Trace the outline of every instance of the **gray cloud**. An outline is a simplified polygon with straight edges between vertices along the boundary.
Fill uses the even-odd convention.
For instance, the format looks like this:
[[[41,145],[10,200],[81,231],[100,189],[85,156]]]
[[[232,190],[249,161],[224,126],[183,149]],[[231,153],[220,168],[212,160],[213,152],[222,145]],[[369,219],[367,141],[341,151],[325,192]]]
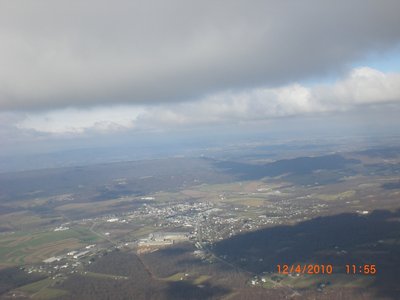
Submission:
[[[86,109],[63,109],[46,112],[27,113],[26,117],[14,122],[17,127],[25,130],[30,129],[40,132],[59,134],[72,134],[81,135],[89,131],[106,132],[137,130],[161,130],[177,128],[191,128],[204,125],[249,123],[269,120],[281,117],[298,116],[308,116],[323,113],[333,113],[360,109],[384,104],[389,110],[400,104],[400,73],[384,73],[368,67],[354,69],[341,79],[332,84],[322,84],[309,87],[298,84],[291,84],[276,88],[263,87],[238,91],[226,91],[208,96],[196,101],[176,103],[167,103],[150,106],[129,105]]]
[[[248,122],[266,120],[282,117],[308,115],[319,113],[330,113],[356,110],[363,107],[389,104],[399,106],[400,102],[400,73],[385,73],[366,67],[353,69],[347,76],[332,84],[326,85],[319,85],[312,87],[306,87],[299,84],[293,84],[277,88],[256,88],[234,93],[230,92],[224,92],[207,97],[201,100],[187,103],[160,105],[148,108],[138,115],[136,122],[138,126],[165,128],[172,126],[187,126],[199,124],[228,123]]]
[[[400,38],[399,0],[367,1],[363,0],[341,1],[183,1],[66,1],[1,1],[0,8],[0,110],[37,109],[50,109],[71,106],[89,106],[102,104],[131,103],[151,104],[198,99],[227,90],[282,85],[308,77],[342,71],[351,62],[373,52],[387,51],[398,45]]]

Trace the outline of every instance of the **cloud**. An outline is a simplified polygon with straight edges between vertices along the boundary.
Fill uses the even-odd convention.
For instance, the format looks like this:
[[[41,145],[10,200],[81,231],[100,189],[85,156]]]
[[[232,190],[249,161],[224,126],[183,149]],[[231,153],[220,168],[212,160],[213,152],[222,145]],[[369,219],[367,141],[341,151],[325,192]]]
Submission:
[[[400,73],[384,73],[368,67],[361,67],[353,70],[345,81],[340,81],[333,86],[324,86],[316,88],[314,92],[316,98],[318,98],[326,107],[337,106],[349,106],[357,104],[376,104],[396,101],[400,101]]]
[[[330,85],[317,85],[310,88],[297,83],[277,88],[257,88],[239,92],[225,92],[216,94],[198,101],[171,105],[163,105],[149,108],[137,117],[138,126],[145,124],[149,127],[175,126],[231,122],[242,122],[273,119],[283,117],[304,115],[351,110],[363,106],[389,103],[400,104],[400,73],[385,73],[366,67],[361,67],[353,70],[344,78]]]
[[[343,71],[351,62],[373,52],[380,52],[392,49],[398,45],[400,38],[399,1],[370,1],[360,0],[327,2],[323,1],[204,1],[113,1],[91,0],[74,2],[62,1],[39,0],[30,2],[2,1],[0,5],[0,110],[44,110],[68,107],[86,107],[126,103],[137,104],[161,104],[197,100],[221,93],[231,97],[234,105],[227,105],[232,112],[227,112],[226,103],[216,103],[214,108],[230,115],[241,109],[247,109],[249,114],[255,113],[241,98],[245,90],[265,86],[269,89],[290,84],[304,78]],[[289,89],[273,90],[286,99],[307,91],[294,85]],[[291,105],[294,111],[310,109],[307,100],[301,104],[289,102],[284,109],[278,106],[269,109],[279,113]],[[178,118],[172,113],[163,117],[173,119]],[[260,93],[267,92],[262,89],[255,89]],[[232,96],[238,91],[238,96]]]
[[[117,106],[112,108],[106,107],[98,107],[94,109],[72,109],[72,108],[50,111],[50,112],[27,114],[25,118],[16,123],[16,127],[20,129],[32,129],[39,132],[43,132],[55,134],[61,134],[65,133],[72,134],[80,134],[89,131],[108,132],[126,130],[134,128],[134,121],[140,113],[144,112],[143,108],[137,107]]]
[[[353,70],[342,79],[329,85],[319,85],[308,87],[297,83],[275,88],[264,87],[237,91],[227,91],[210,95],[196,101],[179,103],[170,103],[153,106],[122,106],[87,109],[65,109],[42,113],[30,114],[23,120],[18,122],[18,127],[22,129],[33,129],[37,131],[59,134],[66,133],[84,133],[90,131],[100,131],[105,132],[125,130],[155,130],[204,125],[263,121],[283,117],[309,115],[321,113],[331,113],[357,109],[361,107],[390,103],[400,105],[400,73],[385,73],[366,67],[361,67]]]

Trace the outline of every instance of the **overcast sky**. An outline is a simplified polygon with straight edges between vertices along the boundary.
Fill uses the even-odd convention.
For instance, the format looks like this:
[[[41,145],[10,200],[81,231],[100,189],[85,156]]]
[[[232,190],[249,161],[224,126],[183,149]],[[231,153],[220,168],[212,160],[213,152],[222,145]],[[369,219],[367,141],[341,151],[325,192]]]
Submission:
[[[197,126],[262,122],[282,118],[354,111],[367,107],[386,106],[391,110],[400,103],[400,0],[295,1],[233,1],[229,0],[209,1],[155,1],[93,1],[10,1],[0,0],[0,137],[3,144],[28,143],[32,140],[54,139],[60,136],[79,136],[97,133],[108,134],[124,131],[155,131]]]

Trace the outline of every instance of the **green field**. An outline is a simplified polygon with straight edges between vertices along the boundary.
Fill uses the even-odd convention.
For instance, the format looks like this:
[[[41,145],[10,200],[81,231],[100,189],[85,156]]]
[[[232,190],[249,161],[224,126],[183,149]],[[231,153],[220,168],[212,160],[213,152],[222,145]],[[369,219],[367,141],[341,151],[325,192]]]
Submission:
[[[33,299],[56,299],[67,294],[68,292],[64,290],[53,288],[53,286],[56,280],[49,278],[47,278],[42,280],[23,286],[18,288],[17,291],[19,291],[23,292],[27,294]]]
[[[342,192],[335,194],[313,194],[312,197],[314,197],[320,200],[327,201],[334,201],[340,199],[345,199],[354,197],[356,193],[356,191],[352,190],[347,190],[349,191]]]
[[[75,227],[68,230],[55,232],[51,231],[25,232],[20,232],[0,237],[0,264],[11,265],[22,265],[22,264],[39,262],[54,255],[58,255],[70,250],[79,248],[89,243],[96,241],[99,238],[87,229],[82,227]]]
[[[179,272],[175,274],[168,277],[163,278],[159,278],[162,280],[174,282],[183,280],[187,281],[188,280],[192,282],[192,283],[196,285],[204,283],[206,281],[212,277],[208,275],[201,275],[196,277],[190,276],[185,276],[185,273],[181,272]]]
[[[39,291],[52,285],[53,281],[51,278],[47,278],[30,284],[28,284],[18,288],[17,290],[22,291],[27,293],[32,294],[39,292]]]
[[[292,288],[303,289],[316,288],[319,283],[325,283],[329,282],[329,285],[337,287],[355,287],[364,288],[368,286],[373,282],[374,278],[362,275],[333,274],[329,275],[306,275],[302,274],[299,276],[293,276],[276,274],[266,278],[267,282],[262,284],[264,288],[273,288],[277,286],[288,286]],[[273,276],[281,278],[281,282],[280,280],[279,283],[272,279]]]
[[[196,285],[204,283],[206,281],[212,277],[208,275],[200,275],[200,276],[196,278],[193,282],[193,284],[197,284]]]
[[[177,273],[168,277],[164,278],[162,278],[163,280],[170,281],[178,281],[186,279],[185,277],[185,273],[181,272]]]
[[[108,279],[121,280],[119,279],[125,280],[129,278],[125,276],[119,276],[111,274],[100,273],[94,272],[87,272],[89,271],[85,272],[84,271],[83,275],[96,278]]]
[[[43,300],[50,299],[58,299],[58,298],[67,294],[69,293],[65,290],[50,288],[47,287],[40,290],[40,291],[33,295],[32,299],[39,299]]]
[[[23,211],[20,211],[2,215],[1,218],[1,227],[7,228],[7,231],[21,231],[30,230],[33,228],[38,228],[47,224],[61,222],[63,217],[54,215],[55,216],[41,216],[37,214],[30,212],[21,210]]]

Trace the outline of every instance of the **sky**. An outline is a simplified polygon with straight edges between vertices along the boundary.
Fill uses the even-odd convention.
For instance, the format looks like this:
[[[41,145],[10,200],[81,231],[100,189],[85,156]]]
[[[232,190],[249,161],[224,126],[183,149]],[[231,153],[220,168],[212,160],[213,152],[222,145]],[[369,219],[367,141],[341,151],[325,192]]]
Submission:
[[[396,114],[400,109],[400,2],[395,0],[374,0],[320,1],[316,0],[280,1],[179,1],[175,0],[117,1],[88,0],[84,1],[10,1],[0,0],[0,138],[4,154],[29,152],[33,148],[43,152],[49,151],[49,143],[57,143],[77,148],[89,141],[102,140],[106,145],[116,136],[134,139],[151,133],[192,132],[235,131],[239,127],[250,131],[284,126],[297,132],[304,118],[304,132],[312,127],[307,120],[314,119],[324,128],[336,126],[338,116],[345,115],[346,125],[360,127],[360,120],[365,120],[365,130],[370,130],[374,123],[383,128],[400,125]],[[289,119],[296,119],[296,128],[291,128]]]

